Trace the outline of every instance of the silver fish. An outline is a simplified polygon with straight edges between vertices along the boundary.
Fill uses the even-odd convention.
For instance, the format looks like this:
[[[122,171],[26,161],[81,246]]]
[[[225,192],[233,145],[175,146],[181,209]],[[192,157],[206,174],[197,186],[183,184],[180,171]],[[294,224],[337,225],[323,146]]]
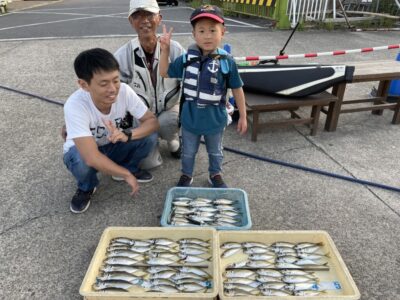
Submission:
[[[295,275],[306,276],[312,278],[316,278],[316,277],[313,272],[309,272],[302,270],[283,270],[279,271],[284,275],[289,276],[297,276]]]
[[[188,225],[191,223],[188,221],[183,221],[177,220],[179,221],[173,221],[172,220],[171,225],[184,226]]]
[[[322,243],[316,243],[302,242],[304,243],[300,243],[296,244],[294,248],[298,250],[300,250],[304,248],[306,248],[318,246],[322,246],[324,244]]]
[[[176,271],[176,269],[172,267],[166,266],[152,266],[148,268],[147,267],[147,272],[151,274],[153,274],[165,271]]]
[[[186,278],[187,279],[182,279],[175,281],[176,285],[180,285],[189,284],[191,283],[196,284],[202,286],[207,289],[212,287],[212,282],[207,280],[202,279],[198,279]]]
[[[246,292],[250,292],[255,290],[257,288],[250,286],[241,284],[223,283],[224,290],[225,289],[236,289],[241,290]]]
[[[246,248],[244,251],[244,253],[249,254],[262,254],[271,253],[269,249],[268,248],[256,247],[252,247],[250,248]]]
[[[166,293],[178,293],[179,291],[178,289],[173,286],[167,285],[153,285],[150,287],[150,291]]]
[[[130,266],[116,265],[105,265],[100,268],[100,270],[103,272],[108,272],[106,273],[115,272],[125,272],[130,274],[134,274],[137,273],[142,274],[144,273],[143,269],[135,267]]]
[[[270,262],[266,261],[248,261],[246,264],[247,267],[254,268],[270,268],[274,267],[274,264]]]
[[[218,222],[220,222],[232,224],[238,223],[238,221],[229,217],[220,217],[219,219],[218,217]]]
[[[287,283],[277,282],[264,282],[266,283],[262,283],[259,287],[259,289],[266,289],[281,290],[285,288],[286,284]]]
[[[149,282],[152,286],[163,285],[175,286],[175,284],[172,280],[168,279],[156,278],[158,279],[150,279]]]
[[[245,267],[248,261],[246,260],[247,261],[243,261],[232,263],[227,265],[227,268],[231,268],[233,269],[237,268],[241,268]]]
[[[207,222],[213,222],[214,220],[213,218],[201,216],[202,217],[198,216],[194,216],[190,215],[192,216],[188,216],[188,220],[198,224],[203,225]]]
[[[204,250],[196,248],[184,247],[186,248],[182,248],[179,253],[185,256],[186,255],[200,255],[208,253],[208,249],[206,250]]]
[[[153,252],[168,252],[175,253],[179,252],[176,248],[169,245],[154,245],[152,249],[150,250]]]
[[[297,257],[293,256],[289,256],[285,255],[286,256],[281,256],[276,259],[276,262],[287,263],[296,263],[299,259]]]
[[[184,255],[180,254],[179,257],[180,257],[182,262],[187,263],[199,263],[212,260],[211,259],[211,257],[207,258],[205,258],[193,255]]]
[[[129,290],[133,285],[129,283],[121,281],[98,281],[92,286],[95,291],[105,290],[112,289],[117,289],[119,290],[128,292]]]
[[[232,205],[236,203],[237,201],[238,200],[233,200],[221,198],[219,199],[214,200],[214,204],[219,205]]]
[[[293,248],[297,245],[289,242],[276,242],[272,244],[271,243],[271,247],[278,248]]]
[[[179,248],[182,249],[191,248],[192,250],[192,248],[201,250],[205,251],[209,251],[209,246],[204,246],[196,244],[183,244],[182,246],[181,244]]]
[[[255,278],[255,272],[250,270],[242,269],[240,270],[228,270],[224,272],[224,276],[227,278]]]
[[[231,256],[237,253],[243,249],[239,248],[230,248],[232,249],[227,249],[221,254],[221,258],[226,258]]]
[[[299,259],[299,260],[295,262],[295,264],[300,266],[311,265],[323,266],[328,264],[328,258],[324,257],[320,257],[322,258],[311,260],[313,259]]]
[[[317,260],[323,258],[330,257],[327,255],[323,255],[316,253],[308,253],[298,252],[298,256],[301,258],[306,259]]]
[[[304,282],[306,283],[301,283],[287,284],[285,288],[290,291],[294,291],[313,290],[319,290],[320,288],[317,282]]]
[[[191,216],[202,217],[209,218],[213,218],[215,217],[215,213],[213,212],[208,212],[196,211],[188,215]]]
[[[234,288],[236,289],[224,289],[224,293],[225,295],[230,297],[239,296],[247,296],[251,295],[256,296],[260,294],[260,291],[256,289],[252,291],[248,292],[238,289]]]
[[[261,283],[262,282],[258,282],[258,281],[246,278],[229,278],[223,282],[234,285],[237,284],[242,285],[246,285],[254,288],[258,287]]]
[[[292,295],[291,292],[286,291],[278,289],[262,289],[261,292],[264,296],[290,296]]]
[[[96,280],[101,281],[114,281],[118,280],[130,283],[135,285],[137,284],[141,284],[142,280],[143,281],[142,277],[135,276],[127,273],[119,272],[115,272],[111,273],[105,273],[100,276],[96,278]]]
[[[232,211],[224,210],[220,211],[222,210],[216,210],[219,211],[219,214],[228,216],[233,217],[238,216],[239,214],[239,212],[237,211]]]
[[[238,211],[235,207],[228,205],[216,205],[216,208],[220,211],[227,211],[238,212]]]
[[[299,253],[307,253],[311,254],[312,253],[319,253],[323,254],[321,246],[312,246],[310,247],[306,247],[299,249],[298,250]]]
[[[116,238],[111,241],[111,244],[115,242],[118,243],[122,243],[127,244],[131,246],[146,247],[150,246],[152,243],[152,241],[150,240],[139,240],[124,238]]]
[[[255,247],[268,249],[270,246],[263,243],[255,242],[246,242],[242,243],[242,246],[246,248],[251,248]]]
[[[135,260],[140,261],[145,260],[144,255],[128,250],[115,250],[107,253],[107,257],[126,257],[131,258]]]
[[[193,267],[188,267],[184,266],[179,269],[181,273],[190,273],[199,276],[203,278],[211,278],[211,275],[205,271],[199,268]]]
[[[277,269],[302,269],[302,267],[295,264],[287,263],[278,262],[278,263],[275,264],[275,265]]]
[[[168,270],[160,272],[157,273],[151,274],[150,273],[149,279],[168,279],[170,278],[177,273],[176,271]]]
[[[282,282],[282,277],[278,277],[262,275],[257,275],[255,279],[260,282],[264,283],[271,282]]]
[[[175,281],[176,281],[184,279],[194,279],[203,280],[203,277],[199,275],[192,273],[186,272],[179,272],[177,273],[170,278]]]
[[[165,238],[157,238],[155,239],[154,240],[154,244],[157,245],[173,247],[176,247],[178,245],[175,241]]]
[[[214,207],[206,206],[202,207],[197,207],[197,209],[195,210],[202,212],[210,212],[214,213],[218,212],[218,209]]]
[[[248,256],[250,260],[259,261],[267,261],[274,260],[275,258],[275,254],[272,254],[267,253],[263,254],[251,254]]]
[[[287,275],[283,277],[282,280],[287,283],[301,283],[306,282],[315,281],[306,276],[300,275]]]
[[[173,204],[174,206],[179,207],[189,207],[189,202],[191,201],[183,200],[176,200],[178,201],[174,201]]]
[[[275,253],[277,253],[279,255],[296,255],[297,253],[297,251],[295,249],[287,247],[281,247],[277,248],[273,248]]]
[[[177,254],[168,252],[150,252],[148,256],[150,257],[148,258],[164,258],[169,259],[175,261],[181,260],[180,259],[180,258]]]
[[[141,264],[141,262],[130,258],[124,257],[112,257],[104,260],[105,263],[109,265],[121,265],[132,266],[136,265]]]
[[[200,239],[194,238],[188,238],[186,239],[182,239],[178,241],[181,245],[186,244],[197,244],[205,247],[209,247],[210,246],[209,241],[204,241]]]
[[[223,249],[241,248],[243,246],[239,243],[235,242],[227,242],[221,245],[222,250]]]
[[[302,290],[300,291],[294,291],[294,295],[297,296],[303,296],[308,297],[313,296],[317,296],[321,294],[319,291],[309,290]]]
[[[182,292],[203,292],[207,290],[207,287],[205,287],[199,284],[193,283],[187,283],[183,284],[180,284],[176,286],[178,290],[179,290]]]
[[[150,258],[145,262],[149,265],[170,265],[176,263],[175,261],[170,259],[164,258]]]
[[[277,270],[267,269],[259,269],[255,271],[258,275],[265,276],[277,277],[281,277],[283,276],[281,272]]]
[[[187,197],[181,196],[183,197],[177,197],[173,199],[173,202],[178,201],[191,201],[194,199],[192,198]]]

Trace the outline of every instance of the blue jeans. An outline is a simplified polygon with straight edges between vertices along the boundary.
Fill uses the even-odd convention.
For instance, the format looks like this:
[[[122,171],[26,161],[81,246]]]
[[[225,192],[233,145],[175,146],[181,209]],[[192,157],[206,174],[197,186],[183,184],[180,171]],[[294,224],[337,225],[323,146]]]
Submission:
[[[156,144],[158,138],[157,133],[152,133],[154,134],[138,140],[133,140],[128,143],[119,142],[115,144],[111,143],[98,148],[100,152],[117,164],[127,169],[133,174],[139,170],[138,165],[142,159],[147,156]],[[75,145],[69,149],[69,151],[64,154],[64,163],[69,171],[71,172],[77,181],[78,188],[86,192],[91,190],[98,185],[97,170],[86,165]]]
[[[195,157],[198,151],[201,135],[194,134],[186,130],[182,126],[182,174],[192,177],[195,163]],[[210,175],[211,176],[222,173],[222,168],[223,154],[222,149],[223,131],[219,132],[219,133],[211,135],[204,135],[205,143],[209,159],[209,166],[208,170]]]

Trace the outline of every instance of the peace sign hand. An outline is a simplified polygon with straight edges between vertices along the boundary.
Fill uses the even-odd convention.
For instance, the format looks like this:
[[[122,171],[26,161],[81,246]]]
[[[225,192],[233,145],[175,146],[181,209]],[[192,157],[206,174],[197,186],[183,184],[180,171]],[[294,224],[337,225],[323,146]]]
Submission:
[[[162,50],[169,50],[171,37],[172,37],[173,27],[170,28],[168,32],[165,25],[163,25],[163,33],[161,37],[160,38],[160,45]]]
[[[116,127],[111,120],[107,120],[103,119],[103,122],[106,128],[109,133],[108,138],[110,142],[114,144],[121,141],[122,142],[127,142],[128,138],[126,135],[117,128]]]

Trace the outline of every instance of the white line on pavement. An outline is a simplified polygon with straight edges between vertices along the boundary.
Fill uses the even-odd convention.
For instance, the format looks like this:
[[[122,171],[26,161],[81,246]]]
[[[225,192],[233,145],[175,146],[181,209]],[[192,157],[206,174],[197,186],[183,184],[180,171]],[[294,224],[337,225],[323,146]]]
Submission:
[[[6,42],[25,41],[48,40],[67,39],[89,39],[94,38],[92,39],[101,38],[112,38],[125,37],[129,37],[133,38],[138,36],[135,34],[116,34],[114,35],[101,35],[81,36],[76,36],[56,37],[46,37],[26,38],[20,38],[4,39],[0,39],[0,42]],[[193,34],[190,32],[186,33],[176,33],[173,35],[178,36],[190,36]]]

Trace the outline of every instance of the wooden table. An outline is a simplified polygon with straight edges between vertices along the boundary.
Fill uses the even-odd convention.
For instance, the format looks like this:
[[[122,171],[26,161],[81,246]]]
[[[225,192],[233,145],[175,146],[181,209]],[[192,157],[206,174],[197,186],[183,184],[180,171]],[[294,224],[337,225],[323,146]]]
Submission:
[[[246,104],[249,113],[252,114],[252,119],[248,118],[249,124],[251,124],[252,135],[251,140],[256,142],[259,129],[270,126],[284,126],[298,124],[310,124],[311,130],[310,134],[314,136],[317,132],[320,113],[323,106],[330,105],[338,100],[336,96],[335,96],[325,91],[321,93],[306,97],[298,98],[291,98],[276,96],[256,94],[247,92],[245,92]],[[269,112],[274,111],[290,111],[291,118],[287,119],[271,121],[260,123],[259,117],[260,113]],[[303,107],[306,106],[312,106],[310,118],[303,118],[295,112],[299,107]]]
[[[372,111],[373,114],[382,115],[384,109],[393,109],[394,113],[392,121],[393,124],[400,124],[400,96],[395,103],[390,103],[386,102],[391,80],[400,79],[400,62],[385,60],[375,61],[356,62],[344,63],[344,65],[355,66],[355,71],[351,83],[378,81],[379,83],[376,97],[363,99],[344,100],[345,91],[348,83],[344,82],[337,84],[333,86],[332,93],[338,97],[338,101],[330,103],[328,110],[322,109],[322,112],[326,113],[327,117],[325,126],[325,130],[330,131],[335,131],[337,127],[339,116],[342,113],[348,113],[366,111]],[[360,104],[362,103],[369,103],[369,105],[364,105],[347,109],[341,106],[348,104]]]

